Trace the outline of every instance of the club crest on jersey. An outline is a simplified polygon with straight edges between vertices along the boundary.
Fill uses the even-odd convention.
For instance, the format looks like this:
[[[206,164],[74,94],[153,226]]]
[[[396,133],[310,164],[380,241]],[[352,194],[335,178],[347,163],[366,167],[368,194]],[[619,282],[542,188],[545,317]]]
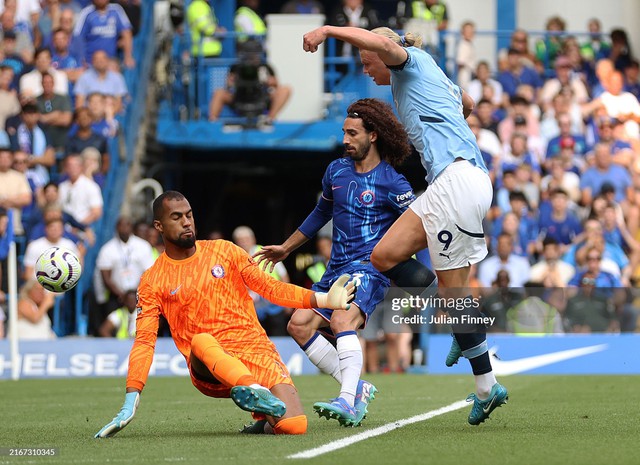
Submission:
[[[368,206],[372,204],[375,200],[375,193],[371,190],[366,190],[360,195],[360,199],[363,204]]]
[[[214,278],[223,278],[225,275],[225,271],[223,266],[219,264],[217,264],[212,267],[211,272]]]

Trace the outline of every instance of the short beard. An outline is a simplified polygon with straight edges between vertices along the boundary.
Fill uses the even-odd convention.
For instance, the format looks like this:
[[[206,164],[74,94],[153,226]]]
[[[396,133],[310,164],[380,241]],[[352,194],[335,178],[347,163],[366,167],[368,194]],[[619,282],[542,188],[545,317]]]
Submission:
[[[360,148],[356,150],[353,154],[349,154],[349,156],[352,160],[357,162],[362,161],[366,159],[369,153],[371,147],[371,143],[367,140],[364,145]]]
[[[166,238],[167,241],[180,248],[185,249],[189,249],[194,247],[195,245],[196,239],[195,235],[187,238],[183,238],[181,237],[175,240]]]

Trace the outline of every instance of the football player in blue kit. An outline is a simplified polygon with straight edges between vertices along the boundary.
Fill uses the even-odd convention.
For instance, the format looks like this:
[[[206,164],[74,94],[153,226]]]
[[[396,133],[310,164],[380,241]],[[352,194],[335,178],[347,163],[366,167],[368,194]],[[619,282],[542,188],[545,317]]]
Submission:
[[[377,28],[372,31],[351,27],[322,26],[304,35],[303,44],[304,51],[313,52],[330,36],[359,48],[364,73],[370,76],[377,85],[390,85],[397,111],[411,141],[418,152],[426,172],[427,189],[395,223],[377,245],[371,256],[371,263],[386,276],[397,282],[397,277],[413,273],[405,259],[428,246],[432,264],[438,278],[439,294],[445,298],[470,302],[461,313],[455,312],[456,321],[465,321],[462,315],[476,317],[480,315],[475,301],[468,298],[470,266],[481,261],[488,254],[482,224],[491,203],[494,190],[475,138],[465,120],[472,110],[475,102],[460,87],[452,83],[429,54],[422,50],[420,36],[410,33],[400,36],[389,28]],[[482,423],[496,407],[506,403],[508,396],[506,388],[498,383],[492,370],[486,339],[486,327],[452,324],[454,340],[446,364],[450,366],[463,356],[470,360],[477,391],[468,397],[473,404],[468,420],[473,426]]]
[[[394,114],[391,106],[378,99],[362,99],[350,105],[343,125],[345,156],[334,161],[327,168],[322,181],[322,194],[314,210],[300,226],[283,244],[263,247],[254,257],[269,269],[315,235],[329,220],[333,219],[333,245],[327,269],[321,280],[313,286],[314,290],[328,289],[341,274],[349,273],[358,286],[355,300],[348,311],[333,311],[328,309],[298,310],[294,312],[288,325],[289,333],[321,371],[334,377],[341,385],[339,396],[331,401],[315,403],[314,408],[321,416],[337,419],[343,426],[358,426],[367,412],[367,405],[377,390],[372,384],[360,379],[363,362],[362,350],[356,331],[364,325],[368,317],[383,298],[390,284],[390,280],[371,265],[370,256],[375,246],[390,227],[415,199],[412,188],[406,179],[393,169],[411,154],[407,133]],[[413,258],[414,265],[422,282],[415,285],[428,286],[435,278],[432,272]],[[336,338],[335,348],[319,330],[328,327]]]

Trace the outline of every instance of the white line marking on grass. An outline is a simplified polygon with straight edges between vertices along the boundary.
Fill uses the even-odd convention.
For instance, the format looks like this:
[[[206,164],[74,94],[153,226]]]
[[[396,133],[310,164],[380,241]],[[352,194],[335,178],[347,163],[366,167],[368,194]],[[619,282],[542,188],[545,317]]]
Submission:
[[[438,409],[408,418],[395,421],[387,424],[349,437],[334,441],[318,447],[290,455],[286,458],[293,459],[312,458],[320,455],[338,450],[373,437],[379,436],[411,424],[421,422],[462,408],[470,404],[463,400],[451,404]]]

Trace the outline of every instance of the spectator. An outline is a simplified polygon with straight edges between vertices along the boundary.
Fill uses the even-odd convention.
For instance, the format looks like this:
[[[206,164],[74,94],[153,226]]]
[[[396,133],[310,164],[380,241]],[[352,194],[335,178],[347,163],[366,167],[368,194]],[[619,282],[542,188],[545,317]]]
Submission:
[[[240,7],[235,11],[234,24],[236,33],[238,33],[237,40],[241,42],[251,38],[263,38],[266,36],[267,30],[266,26],[259,13],[260,0],[240,0]]]
[[[51,51],[44,48],[39,48],[35,54],[35,70],[23,75],[20,79],[20,95],[21,99],[34,99],[41,95],[43,91],[42,82],[42,76],[46,73],[50,74],[53,78],[54,82],[54,93],[66,96],[69,90],[68,81],[66,74],[53,68],[51,57]]]
[[[547,20],[546,27],[547,34],[543,38],[536,41],[535,48],[536,58],[544,64],[545,68],[554,68],[556,58],[560,53],[563,47],[563,36],[562,34],[565,30],[566,25],[564,20],[558,16],[553,16]]]
[[[52,66],[56,69],[65,73],[70,84],[70,89],[84,71],[81,62],[82,58],[78,56],[74,55],[70,47],[71,40],[71,36],[69,32],[62,28],[57,28],[52,35],[52,43],[50,49],[52,53]]]
[[[472,43],[475,36],[475,24],[470,21],[465,21],[461,27],[461,38],[458,44],[458,48],[456,54],[456,61],[458,77],[457,82],[459,86],[465,90],[467,90],[472,79],[473,70],[476,68],[476,56],[475,45]]]
[[[540,296],[544,291],[539,283],[528,282],[524,284],[525,290],[525,298],[507,311],[507,330],[512,333],[524,335],[533,333],[552,334],[556,334],[564,332],[560,314],[556,308],[545,300],[543,300]]]
[[[258,317],[262,325],[269,336],[284,336],[288,334],[286,328],[291,309],[285,309],[268,301],[253,291],[249,291],[254,303]],[[232,241],[251,256],[263,247],[258,245],[253,230],[246,226],[238,226],[232,233]],[[285,282],[290,282],[289,276],[287,270],[280,261],[269,274],[275,279]]]
[[[86,70],[78,79],[74,88],[75,104],[77,109],[86,105],[87,96],[94,93],[99,93],[113,98],[115,106],[114,110],[116,114],[123,110],[123,98],[127,96],[128,92],[124,79],[121,73],[109,69],[110,64],[107,54],[101,50],[97,50],[92,57],[92,67]]]
[[[592,18],[588,22],[589,39],[581,45],[580,50],[583,59],[590,63],[593,67],[597,61],[603,58],[607,58],[610,54],[611,44],[607,42],[603,36],[601,26],[600,20],[596,18]]]
[[[539,102],[544,112],[551,106],[552,98],[564,88],[569,87],[572,91],[572,101],[580,105],[586,103],[589,97],[587,89],[585,85],[578,75],[572,72],[572,66],[570,60],[565,56],[558,56],[555,62],[555,66],[556,76],[546,81],[541,89],[539,97]]]
[[[24,174],[28,181],[31,191],[31,202],[22,208],[22,220],[25,231],[27,237],[30,237],[30,231],[32,224],[39,214],[37,213],[39,201],[44,198],[43,189],[47,181],[39,175],[37,171],[28,168],[28,155],[22,151],[14,153],[12,168],[16,171]]]
[[[541,190],[541,195],[544,200],[548,200],[554,190],[561,189],[566,192],[573,209],[581,202],[580,180],[580,176],[573,171],[566,171],[564,165],[564,161],[558,157],[550,159],[545,164],[549,173],[542,179],[540,184]]]
[[[596,141],[603,143],[608,145],[611,151],[613,163],[629,168],[631,168],[636,158],[636,154],[633,149],[630,143],[616,136],[624,131],[621,122],[615,118],[611,118],[607,116],[603,116],[595,118],[596,136]],[[587,155],[593,155],[591,152]]]
[[[472,114],[467,117],[467,123],[475,136],[486,166],[489,172],[492,182],[495,182],[496,174],[497,161],[500,159],[501,148],[496,135],[490,131],[481,128],[479,118],[474,114]],[[490,140],[495,140],[495,144],[493,146],[486,140],[487,132]],[[491,149],[493,153],[489,151]]]
[[[65,248],[73,252],[82,260],[83,255],[72,241],[63,237],[64,231],[64,227],[62,219],[58,218],[49,220],[45,226],[45,236],[37,239],[28,244],[25,252],[23,265],[24,267],[23,279],[28,280],[33,277],[36,263],[40,255],[46,250],[55,246]]]
[[[216,32],[225,32],[224,28],[218,26],[218,21],[212,8],[206,0],[193,0],[187,8],[187,20],[191,34],[191,40],[192,46],[191,51],[193,58],[201,57],[212,57],[219,56],[222,51],[222,44],[216,37]]]
[[[481,128],[489,131],[493,133],[497,136],[498,134],[498,128],[499,122],[496,116],[496,107],[490,99],[481,98],[477,103],[475,112],[480,122]],[[496,150],[488,150],[489,152],[494,153],[501,152],[501,149]],[[500,143],[496,136],[496,140],[500,145]]]
[[[33,103],[28,103],[23,105],[20,117],[15,128],[12,127],[9,133],[12,150],[24,152],[29,155],[28,162],[28,166],[38,172],[39,176],[49,182],[49,168],[55,164],[55,152],[48,142],[44,132],[38,125],[39,115],[37,106]]]
[[[132,27],[132,35],[135,36],[137,35],[140,29],[141,19],[141,0],[115,0],[111,3],[117,3],[122,7],[130,22]]]
[[[527,147],[527,136],[522,132],[515,132],[512,137],[509,149],[505,154],[502,160],[500,169],[503,171],[508,170],[514,171],[519,167],[525,164],[529,165],[533,170],[534,181],[539,184],[541,170],[539,165]]]
[[[622,73],[618,71],[614,71],[609,78],[607,89],[598,99],[591,103],[591,105],[603,105],[609,117],[616,118],[624,123],[625,135],[624,139],[631,141],[640,141],[640,127],[638,121],[640,121],[640,104],[637,98],[633,94],[623,91],[624,85],[624,81]]]
[[[559,135],[549,140],[546,149],[546,159],[554,158],[560,154],[561,144],[570,145],[574,148],[574,153],[579,155],[584,156],[587,150],[586,142],[584,136],[581,134],[572,132],[572,125],[571,116],[567,113],[560,113],[556,115],[557,124],[560,132]]]
[[[608,58],[613,62],[616,70],[622,72],[631,64],[633,57],[629,40],[626,30],[617,28],[612,30],[610,34],[611,42],[611,50]]]
[[[0,15],[1,36],[0,41],[12,41],[11,48],[13,53],[21,59],[25,63],[32,63],[34,51],[33,43],[29,31],[16,27],[15,12],[12,8],[5,8]]]
[[[498,80],[502,86],[504,92],[505,106],[508,105],[508,99],[515,96],[518,84],[527,84],[537,89],[542,85],[540,77],[534,69],[526,66],[522,63],[520,52],[514,49],[509,49],[507,56],[507,66],[498,76]]]
[[[568,300],[565,310],[565,316],[567,329],[575,333],[608,332],[619,332],[620,326],[612,300],[605,294],[596,290],[596,279],[599,279],[601,284],[606,281],[605,287],[611,287],[615,284],[621,285],[614,277],[597,269],[599,261],[599,252],[594,250],[588,258],[589,270],[580,273],[570,282],[575,286],[579,286],[578,292]]]
[[[582,191],[582,205],[590,205],[594,196],[600,193],[605,183],[612,185],[615,189],[615,201],[620,203],[633,195],[632,188],[632,181],[628,171],[621,166],[612,163],[611,151],[609,145],[602,143],[598,143],[594,148],[594,165],[585,171],[582,176],[580,187]]]
[[[117,220],[115,236],[106,243],[100,250],[96,263],[96,271],[94,275],[94,286],[97,303],[101,305],[98,315],[94,315],[93,328],[97,329],[102,323],[107,315],[125,303],[126,291],[130,289],[137,289],[141,276],[154,262],[151,246],[145,240],[133,235],[133,226],[131,221],[127,216],[122,216]]]
[[[77,154],[71,154],[66,157],[64,161],[65,174],[70,178],[61,183],[59,187],[59,195],[64,212],[68,213],[77,221],[86,225],[90,225],[102,217],[103,209],[103,200],[100,188],[95,182],[84,175],[84,163],[82,157]]]
[[[54,93],[54,78],[49,74],[45,72],[42,76],[42,83],[43,93],[36,99],[36,103],[39,113],[39,124],[44,132],[48,144],[52,146],[57,153],[62,153],[67,140],[67,132],[72,120],[72,116],[71,103],[68,96]]]
[[[89,64],[98,50],[104,51],[108,58],[116,58],[119,40],[123,51],[123,60],[125,67],[132,68],[136,65],[133,56],[131,25],[121,5],[111,3],[107,0],[93,0],[93,4],[84,8],[81,12],[74,29],[74,35],[80,38],[84,44],[84,61]],[[197,0],[191,3],[203,2],[201,0]]]
[[[282,7],[280,11],[281,14],[324,14],[324,8],[321,3],[316,0],[288,0]]]
[[[531,281],[541,283],[544,287],[553,288],[565,288],[575,273],[575,268],[569,264],[560,260],[562,254],[560,246],[555,239],[549,236],[544,238],[542,248],[542,258],[531,267],[530,277]]]
[[[14,73],[12,68],[6,65],[0,65],[0,129],[4,130],[7,118],[14,116],[20,113],[21,107],[15,91],[11,89],[11,84],[13,80]]]
[[[489,287],[493,281],[495,281],[500,270],[506,270],[510,278],[511,285],[514,287],[522,287],[529,279],[530,271],[530,267],[528,259],[513,253],[513,242],[512,237],[508,234],[503,233],[498,236],[497,243],[496,253],[485,259],[480,263],[478,273],[478,278],[481,284],[485,287]]]
[[[639,78],[640,70],[640,65],[639,60],[633,59],[628,67],[626,67],[624,71],[625,81],[624,91],[633,94],[640,101],[640,82]]]
[[[335,26],[345,26],[356,27],[371,30],[381,25],[377,10],[363,0],[341,0],[339,5],[334,8],[331,15],[326,23]],[[359,63],[358,49],[343,41],[336,41],[337,56],[346,57],[354,57],[355,62]],[[346,71],[345,67],[342,71]]]
[[[239,46],[239,57],[240,63],[232,66],[228,75],[226,88],[217,89],[210,102],[209,109],[209,121],[217,121],[224,106],[228,105],[247,116],[252,116],[256,113],[260,114],[263,107],[268,110],[266,122],[270,123],[274,120],[287,102],[291,93],[291,87],[279,83],[273,69],[269,64],[262,62],[262,49],[260,43],[256,41],[247,41]],[[251,112],[246,111],[250,108]]]
[[[593,99],[597,99],[600,95],[606,91],[611,74],[615,71],[615,69],[613,61],[607,58],[604,58],[597,61],[595,69],[596,82],[592,84],[591,90],[590,94]]]
[[[582,226],[578,217],[569,210],[568,197],[567,192],[560,188],[556,188],[549,194],[551,207],[550,209],[541,209],[539,221],[540,235],[542,239],[552,238],[558,246],[563,254],[582,232]]]
[[[6,210],[12,209],[14,234],[18,236],[24,235],[24,230],[21,218],[21,209],[31,203],[31,190],[27,179],[25,175],[12,169],[13,161],[13,154],[7,147],[0,148],[0,207]]]
[[[137,302],[137,290],[127,290],[124,295],[123,305],[110,313],[99,328],[98,332],[100,337],[115,337],[119,339],[127,339],[135,337],[136,325],[136,319],[137,315],[135,311]]]
[[[491,101],[497,108],[503,104],[503,90],[501,84],[497,81],[491,78],[491,72],[489,65],[486,61],[480,61],[477,66],[475,71],[476,75],[475,79],[471,80],[465,90],[474,100],[478,104],[484,96],[483,93],[483,87],[489,85],[493,90]]]
[[[94,132],[103,136],[108,139],[116,136],[119,127],[118,122],[115,118],[115,102],[112,98],[96,92],[89,95],[87,99],[87,107],[89,108],[92,119],[91,127]]]
[[[497,272],[495,279],[491,282],[491,291],[487,290],[487,296],[481,300],[481,310],[484,315],[495,318],[494,324],[487,328],[488,332],[505,332],[507,329],[507,321],[506,319],[507,311],[523,299],[523,294],[521,290],[515,289],[510,285],[510,277],[509,273],[506,269],[502,269]]]
[[[102,191],[106,180],[105,175],[101,171],[100,162],[101,164],[101,154],[95,147],[87,147],[80,153],[84,161],[85,171],[86,176],[96,182]]]
[[[606,242],[602,225],[597,219],[587,219],[584,224],[584,235],[579,238],[580,240],[573,244],[563,256],[562,260],[577,268],[585,266],[587,261],[586,257],[589,250],[595,247],[600,252],[601,260],[600,266],[603,270],[619,279],[628,285],[632,271],[629,265],[629,259],[621,248],[612,243]]]
[[[62,208],[58,202],[57,185],[50,183],[43,188],[43,196],[47,199],[37,212],[38,216],[31,229],[27,240],[30,242],[45,236],[46,224],[54,220],[62,220],[64,229],[63,237],[73,242],[83,256],[85,252],[85,238],[88,245],[93,245],[95,238],[91,229],[73,219],[70,215],[63,212]],[[55,197],[55,201],[51,196],[51,192],[56,192]]]
[[[511,99],[511,108],[507,117],[498,124],[498,134],[501,142],[504,144],[510,143],[513,133],[516,132],[516,126],[521,124],[522,128],[519,132],[523,132],[528,136],[532,136],[539,137],[539,121],[531,110],[529,102],[524,97],[516,96]]]
[[[537,60],[534,54],[529,51],[529,39],[527,31],[523,29],[516,29],[511,35],[509,47],[499,51],[498,58],[498,72],[506,71],[509,67],[508,51],[511,50],[515,51],[519,56],[521,64],[528,68],[534,69]]]
[[[581,106],[572,101],[572,98],[561,91],[552,98],[551,104],[542,115],[540,126],[540,136],[544,143],[548,145],[548,141],[559,134],[560,130],[557,121],[556,115],[563,113],[569,114],[571,121],[571,133],[576,134],[580,134],[584,133],[584,126],[582,110]]]
[[[19,291],[18,310],[18,338],[22,340],[42,340],[55,339],[56,336],[52,329],[48,312],[53,309],[55,301],[54,294],[45,290],[31,275],[29,278],[22,286]]]
[[[57,54],[57,49],[54,43],[54,37],[59,29],[65,32],[68,38],[68,49],[69,55],[76,59],[79,67],[82,67],[84,63],[84,44],[82,39],[74,35],[74,30],[75,16],[73,8],[66,7],[60,10],[58,21],[54,22],[52,34],[44,37],[43,46],[50,49],[52,52],[53,62],[56,62],[55,58]],[[70,81],[72,80],[69,76]]]
[[[106,160],[107,166],[109,160],[107,140],[103,135],[95,132],[92,127],[93,122],[90,110],[86,106],[75,110],[75,123],[77,128],[74,134],[68,137],[65,151],[65,155],[82,153],[86,148],[91,147],[96,149],[101,153],[102,163],[104,165]]]

